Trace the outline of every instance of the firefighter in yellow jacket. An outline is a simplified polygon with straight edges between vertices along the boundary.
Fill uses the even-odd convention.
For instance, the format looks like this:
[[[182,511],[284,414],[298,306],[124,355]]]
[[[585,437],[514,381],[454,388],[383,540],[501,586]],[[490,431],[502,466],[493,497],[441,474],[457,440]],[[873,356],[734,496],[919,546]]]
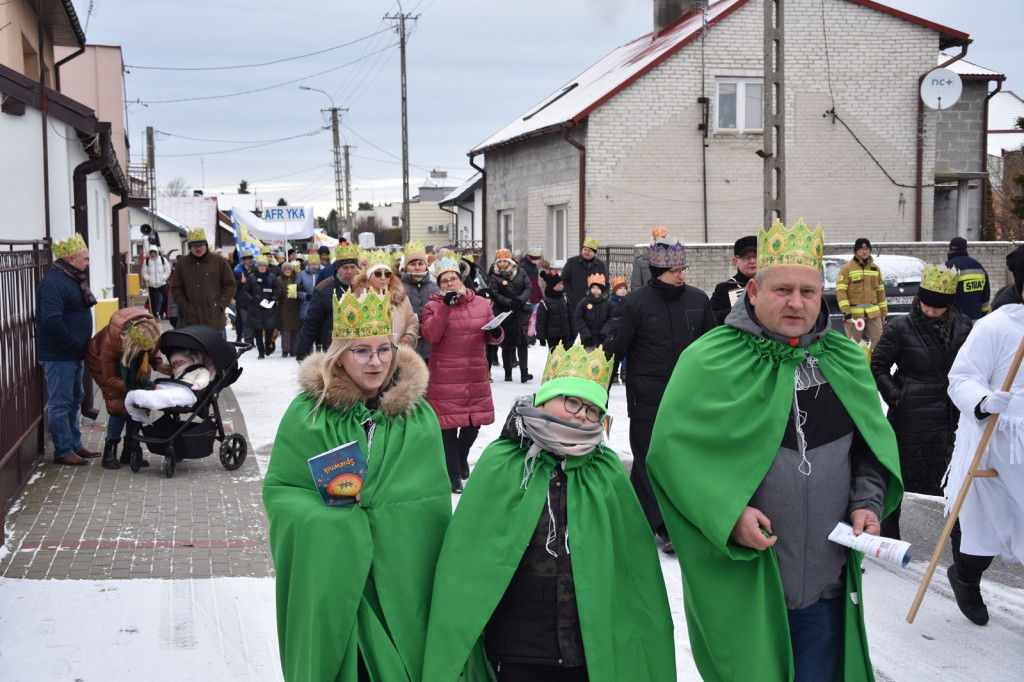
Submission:
[[[874,262],[871,256],[871,244],[867,238],[858,238],[855,243],[853,259],[843,265],[837,278],[836,291],[837,303],[844,317],[844,331],[849,338],[858,343],[865,335],[873,350],[881,336],[883,325],[886,321],[888,312],[884,285],[879,267]]]

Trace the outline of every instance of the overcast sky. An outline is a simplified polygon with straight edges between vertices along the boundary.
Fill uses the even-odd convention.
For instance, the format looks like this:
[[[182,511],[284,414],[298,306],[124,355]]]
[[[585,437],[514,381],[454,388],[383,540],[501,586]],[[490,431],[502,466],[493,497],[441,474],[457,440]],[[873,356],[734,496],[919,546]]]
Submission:
[[[350,145],[353,211],[358,201],[401,201],[401,85],[397,27],[398,3],[387,0],[216,1],[182,0],[171,4],[121,0],[72,0],[89,43],[120,46],[127,69],[125,80],[132,161],[144,161],[146,126],[156,129],[156,182],[162,186],[180,178],[186,187],[233,193],[242,178],[269,205],[283,197],[292,205],[314,205],[324,215],[334,204],[334,182],[329,107],[342,107],[342,144]],[[407,76],[411,195],[434,169],[448,172],[448,185],[457,185],[474,174],[465,153],[616,47],[652,31],[652,0],[405,0],[404,12],[419,17],[408,23]],[[1004,88],[1024,94],[1024,71],[1018,33],[1024,24],[1024,1],[987,0],[970,4],[952,0],[888,0],[890,6],[972,35],[967,60],[1008,75]],[[329,94],[299,90],[301,84]]]

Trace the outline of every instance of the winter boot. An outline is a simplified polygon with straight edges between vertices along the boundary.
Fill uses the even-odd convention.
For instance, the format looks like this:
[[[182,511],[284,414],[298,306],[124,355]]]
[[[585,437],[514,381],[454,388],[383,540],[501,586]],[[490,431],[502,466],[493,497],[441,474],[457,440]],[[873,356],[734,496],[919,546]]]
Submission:
[[[980,580],[972,584],[961,580],[957,572],[956,564],[951,564],[947,570],[947,576],[953,590],[957,605],[963,614],[972,622],[980,626],[986,625],[990,617],[980,591]]]
[[[461,478],[466,481],[470,475],[470,465],[469,467],[468,457],[462,457],[460,462],[461,474]]]
[[[119,440],[106,440],[102,456],[101,466],[106,469],[111,469],[115,470],[120,468],[120,464],[117,455],[117,451]]]

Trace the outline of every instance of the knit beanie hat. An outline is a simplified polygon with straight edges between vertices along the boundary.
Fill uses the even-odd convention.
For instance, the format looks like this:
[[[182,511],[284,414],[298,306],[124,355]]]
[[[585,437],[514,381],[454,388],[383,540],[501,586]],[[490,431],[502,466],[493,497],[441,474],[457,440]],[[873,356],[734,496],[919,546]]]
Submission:
[[[855,242],[854,249],[854,253],[862,247],[866,247],[871,250],[871,245],[870,241],[866,238],[858,238]]]
[[[1017,247],[1018,248],[1006,255],[1006,261],[1007,267],[1012,274],[1016,291],[1020,292],[1024,283],[1024,245]]]

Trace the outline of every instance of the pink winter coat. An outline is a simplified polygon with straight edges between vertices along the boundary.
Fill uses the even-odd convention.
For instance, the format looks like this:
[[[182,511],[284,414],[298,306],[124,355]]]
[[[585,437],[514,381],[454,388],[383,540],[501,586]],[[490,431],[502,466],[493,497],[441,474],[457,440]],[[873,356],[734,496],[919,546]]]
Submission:
[[[441,429],[486,425],[496,421],[488,375],[489,366],[485,348],[486,344],[500,344],[501,336],[495,338],[480,328],[494,317],[490,305],[471,290],[467,289],[454,308],[444,305],[442,293],[434,293],[423,308],[420,325],[420,335],[431,344],[429,364],[430,376],[426,399],[436,413]]]

